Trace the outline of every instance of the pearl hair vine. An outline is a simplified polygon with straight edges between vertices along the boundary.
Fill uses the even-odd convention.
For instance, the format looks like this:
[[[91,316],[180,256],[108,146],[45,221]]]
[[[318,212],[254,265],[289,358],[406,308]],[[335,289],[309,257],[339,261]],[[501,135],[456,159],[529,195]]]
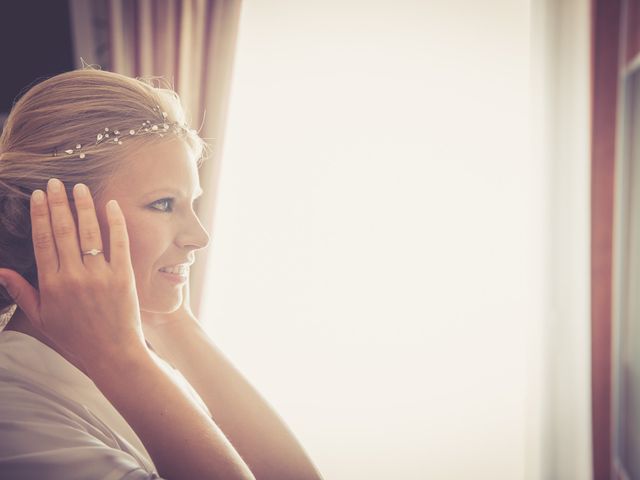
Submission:
[[[153,109],[161,120],[157,123],[153,123],[149,120],[143,122],[141,127],[125,129],[123,132],[117,129],[112,130],[108,127],[96,134],[96,140],[94,144],[88,144],[76,143],[75,149],[65,149],[64,153],[71,155],[77,154],[80,159],[85,159],[87,155],[82,149],[88,146],[103,144],[108,142],[122,146],[122,139],[131,136],[141,135],[149,133],[154,133],[163,137],[170,132],[170,128],[175,134],[181,131],[190,132],[196,132],[186,126],[177,122],[167,122],[167,113],[161,110],[160,106],[156,105]],[[53,153],[53,157],[58,156],[57,148]]]

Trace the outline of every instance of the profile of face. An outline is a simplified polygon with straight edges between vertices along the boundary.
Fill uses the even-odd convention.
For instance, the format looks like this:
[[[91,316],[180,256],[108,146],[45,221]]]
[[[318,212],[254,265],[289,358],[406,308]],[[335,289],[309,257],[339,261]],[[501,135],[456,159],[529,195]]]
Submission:
[[[114,177],[110,179],[104,192],[95,201],[105,255],[109,259],[109,232],[105,208],[106,203],[112,199],[117,200],[125,217],[140,309],[152,313],[169,313],[176,310],[182,302],[184,282],[160,270],[194,262],[194,250],[206,247],[210,238],[194,212],[194,202],[201,193],[197,164],[186,143],[177,137],[139,150],[124,158],[122,167]]]

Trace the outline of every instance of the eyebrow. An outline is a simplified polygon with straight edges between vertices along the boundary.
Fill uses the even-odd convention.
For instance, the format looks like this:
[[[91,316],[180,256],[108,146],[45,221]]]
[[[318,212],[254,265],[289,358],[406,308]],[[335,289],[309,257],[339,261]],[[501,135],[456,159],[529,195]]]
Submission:
[[[166,187],[164,188],[160,188],[146,193],[145,195],[151,196],[151,195],[160,193],[161,192],[168,192],[176,196],[181,196],[182,192],[176,189],[170,187]],[[195,198],[197,198],[201,196],[205,192],[199,186],[198,189],[195,193]]]

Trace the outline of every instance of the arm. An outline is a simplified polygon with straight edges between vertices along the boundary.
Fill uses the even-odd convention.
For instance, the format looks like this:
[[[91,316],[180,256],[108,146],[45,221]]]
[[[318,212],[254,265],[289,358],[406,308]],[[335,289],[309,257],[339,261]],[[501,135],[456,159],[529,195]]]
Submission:
[[[106,362],[85,364],[90,376],[98,387],[131,426],[144,444],[163,478],[174,479],[214,478],[256,480],[249,469],[215,423],[179,389],[144,348],[136,347],[125,350],[119,349]]]
[[[139,463],[137,455],[120,443],[108,428],[88,410],[74,399],[61,396],[54,390],[35,388],[25,388],[25,378],[20,373],[2,369],[0,376],[0,422],[2,428],[0,438],[0,477],[18,479],[75,480],[97,479],[142,480],[161,479],[153,470],[147,470],[147,463]]]
[[[34,327],[54,344],[57,349],[75,360],[140,437],[162,476],[172,480],[210,478],[216,479],[255,480],[254,476],[218,427],[173,381],[154,360],[144,342],[139,306],[124,215],[115,201],[107,202],[110,256],[109,262],[101,255],[85,260],[80,253],[94,248],[102,252],[102,238],[92,199],[85,185],[76,185],[74,191],[78,221],[77,231],[62,182],[52,178],[48,184],[48,195],[38,189],[33,193],[31,204],[32,236],[38,271],[38,291],[16,271],[0,269],[0,276],[7,290]]]
[[[204,331],[194,316],[183,312],[182,318],[151,327],[149,323],[144,323],[145,336],[158,354],[181,372],[198,393],[214,416],[215,422],[222,429],[258,480],[307,480],[317,480],[322,478],[301,446],[284,422],[225,356]]]

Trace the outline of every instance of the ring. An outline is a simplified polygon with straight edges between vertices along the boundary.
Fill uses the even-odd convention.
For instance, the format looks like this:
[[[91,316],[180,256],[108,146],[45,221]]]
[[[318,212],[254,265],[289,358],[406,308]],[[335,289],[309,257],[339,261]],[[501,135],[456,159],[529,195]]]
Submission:
[[[90,250],[81,252],[83,256],[86,255],[90,255],[95,256],[99,254],[103,253],[103,251],[98,249],[94,249],[96,248]]]

